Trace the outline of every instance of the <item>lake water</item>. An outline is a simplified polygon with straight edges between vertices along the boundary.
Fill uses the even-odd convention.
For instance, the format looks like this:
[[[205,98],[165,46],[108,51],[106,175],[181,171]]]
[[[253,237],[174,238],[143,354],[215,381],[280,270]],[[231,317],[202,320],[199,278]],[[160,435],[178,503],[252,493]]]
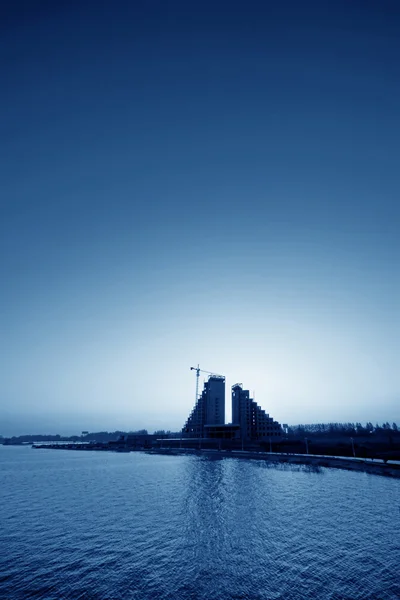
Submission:
[[[0,447],[0,600],[28,599],[167,600],[192,599],[225,600],[233,599],[316,600],[398,600],[400,596],[400,480],[347,471],[323,469],[315,471],[305,467],[271,466],[263,462],[227,458],[214,460],[201,457],[46,450],[35,450],[28,447]]]

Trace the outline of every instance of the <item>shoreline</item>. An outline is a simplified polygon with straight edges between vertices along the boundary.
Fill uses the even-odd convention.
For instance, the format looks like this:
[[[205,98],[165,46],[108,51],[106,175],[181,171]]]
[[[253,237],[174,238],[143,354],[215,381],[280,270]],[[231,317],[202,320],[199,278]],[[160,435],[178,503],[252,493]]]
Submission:
[[[229,458],[236,458],[248,460],[259,460],[274,464],[307,465],[317,467],[336,468],[392,477],[400,478],[400,462],[384,462],[378,459],[370,459],[323,455],[275,453],[240,450],[226,450],[191,448],[141,448],[113,447],[103,444],[59,444],[32,444],[33,449],[79,450],[85,452],[92,451],[125,453],[134,452],[143,452],[150,454],[166,455],[170,456],[189,455],[220,459]]]
[[[208,450],[185,448],[178,449],[176,448],[162,448],[145,451],[149,454],[174,455],[199,455],[216,458],[237,458],[251,460],[262,460],[270,463],[281,464],[304,465],[311,465],[317,467],[336,468],[398,478],[400,478],[400,464],[393,462],[380,462],[376,459],[369,459],[334,456],[318,455],[304,454],[306,455],[260,452],[231,450],[233,451]]]

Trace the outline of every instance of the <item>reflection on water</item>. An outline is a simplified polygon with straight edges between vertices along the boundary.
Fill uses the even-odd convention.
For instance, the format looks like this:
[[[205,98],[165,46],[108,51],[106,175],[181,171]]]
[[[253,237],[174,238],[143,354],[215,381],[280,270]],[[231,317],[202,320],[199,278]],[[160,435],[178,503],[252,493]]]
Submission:
[[[153,456],[140,453],[122,454],[0,448],[0,497],[2,509],[2,551],[0,561],[0,598],[14,598],[175,599],[183,598],[215,599],[243,598],[304,599],[394,599],[400,597],[400,588],[397,570],[400,563],[399,505],[400,481],[360,473],[302,466],[279,465],[228,458],[220,459],[189,456]]]

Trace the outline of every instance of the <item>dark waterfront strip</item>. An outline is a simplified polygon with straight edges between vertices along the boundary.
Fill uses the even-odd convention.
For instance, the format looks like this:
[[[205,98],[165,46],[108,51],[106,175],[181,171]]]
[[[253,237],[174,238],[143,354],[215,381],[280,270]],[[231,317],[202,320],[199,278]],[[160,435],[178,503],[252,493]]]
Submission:
[[[38,449],[74,450],[87,451],[113,451],[118,452],[143,451],[149,454],[174,455],[200,455],[215,458],[234,458],[258,460],[283,464],[308,465],[319,467],[337,468],[364,472],[400,478],[400,464],[379,462],[369,459],[318,455],[275,453],[233,450],[219,450],[184,448],[167,448],[147,449],[143,448],[131,449],[120,447],[110,448],[109,444],[38,444],[31,447]]]
[[[260,452],[229,450],[221,451],[217,450],[185,449],[160,449],[149,450],[148,454],[166,454],[170,455],[191,454],[198,454],[220,458],[236,458],[258,460],[284,464],[311,465],[317,467],[339,468],[342,469],[360,471],[375,474],[396,477],[400,478],[400,464],[396,463],[387,463],[370,460],[337,456],[337,457],[317,455],[309,455]]]

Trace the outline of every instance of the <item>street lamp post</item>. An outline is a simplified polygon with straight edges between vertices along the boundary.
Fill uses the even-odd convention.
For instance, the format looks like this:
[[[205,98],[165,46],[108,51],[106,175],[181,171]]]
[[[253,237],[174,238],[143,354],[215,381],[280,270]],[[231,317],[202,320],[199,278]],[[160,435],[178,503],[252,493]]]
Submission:
[[[356,457],[354,444],[354,440],[352,436],[351,438],[352,446],[353,457]]]

